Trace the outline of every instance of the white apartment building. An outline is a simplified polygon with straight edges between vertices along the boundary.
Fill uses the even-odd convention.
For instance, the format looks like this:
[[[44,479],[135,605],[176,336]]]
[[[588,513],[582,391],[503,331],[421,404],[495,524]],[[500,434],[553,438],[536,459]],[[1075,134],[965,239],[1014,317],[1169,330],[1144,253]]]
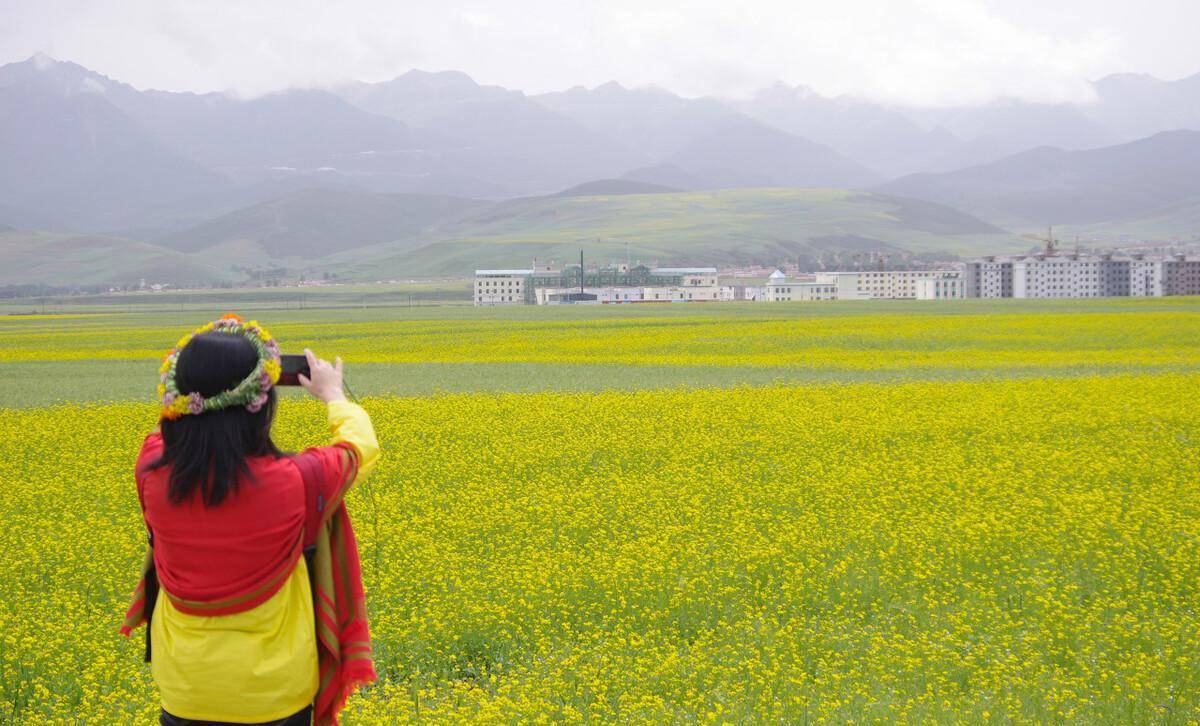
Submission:
[[[766,302],[814,301],[823,300],[837,300],[837,284],[826,282],[804,281],[788,281],[782,270],[776,270],[769,277],[767,283],[762,289],[762,293],[758,300]]]
[[[1110,254],[1090,255],[1073,254],[1055,255],[1036,254],[1027,256],[1006,258],[988,257],[966,263],[967,297],[1069,298],[1129,296],[1200,295],[1200,259],[1187,259],[1182,254],[1171,257],[1147,258],[1143,256],[1117,257]]]
[[[476,270],[473,299],[475,306],[517,305],[526,304],[526,283],[533,269],[512,269],[498,270]]]
[[[1091,256],[1073,255],[1034,255],[1014,260],[1012,264],[1013,286],[1013,298],[1066,298],[1128,296],[1130,292],[1131,271],[1130,260],[1114,258],[1110,255]]]
[[[1165,295],[1164,277],[1165,267],[1160,260],[1146,259],[1139,259],[1135,257],[1130,263],[1130,295],[1138,297],[1156,297]]]
[[[920,280],[959,278],[962,274],[956,270],[915,270],[901,271],[879,270],[881,271],[819,272],[816,276],[816,283],[836,285],[836,299],[846,300],[897,299],[917,299],[917,285]]]
[[[1130,296],[1200,295],[1200,259],[1188,259],[1181,255],[1176,255],[1169,258],[1148,259],[1136,254],[1130,261]]]
[[[979,298],[1005,298],[1013,296],[1012,283],[1012,259],[989,256],[981,259],[967,262],[964,268],[965,296]]]
[[[1164,295],[1200,295],[1200,259],[1188,259],[1181,255],[1177,255],[1163,261],[1163,281]]]

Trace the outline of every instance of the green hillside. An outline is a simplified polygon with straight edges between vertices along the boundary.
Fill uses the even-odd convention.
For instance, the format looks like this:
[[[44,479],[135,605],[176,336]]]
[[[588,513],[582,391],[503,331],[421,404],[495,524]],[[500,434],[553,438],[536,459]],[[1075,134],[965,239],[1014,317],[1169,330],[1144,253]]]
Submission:
[[[203,257],[189,255],[143,242],[116,237],[19,231],[0,232],[0,286],[34,283],[65,286],[82,285],[132,284],[144,279],[149,283],[165,283],[188,286],[227,280],[230,276],[206,263]]]
[[[342,189],[306,189],[228,213],[188,230],[160,240],[161,244],[184,252],[196,252],[218,248],[229,258],[238,259],[237,251],[242,250],[254,255],[266,254],[275,259],[298,258],[311,259],[363,246],[410,238],[427,232],[432,225],[485,204],[474,200],[423,194],[384,194]]]
[[[245,279],[249,271],[286,270],[285,278],[331,274],[347,280],[469,276],[475,268],[525,266],[533,259],[561,261],[576,259],[581,247],[592,261],[615,261],[630,258],[665,265],[776,264],[837,254],[836,264],[849,264],[857,253],[945,252],[963,254],[1015,251],[1028,246],[1013,235],[956,210],[934,203],[864,192],[831,189],[760,188],[707,191],[536,197],[494,202],[441,197],[338,190],[308,190],[231,212],[154,244],[111,237],[12,232],[0,235],[0,280],[64,285],[138,282],[179,284]]]
[[[1026,246],[1009,233],[944,205],[862,192],[828,189],[764,188],[669,193],[571,197],[545,197],[502,202],[442,225],[435,234],[399,245],[383,244],[337,254],[320,261],[351,277],[411,275],[465,275],[480,267],[505,267],[528,264],[532,258],[563,261],[575,258],[581,246],[593,260],[624,260],[627,241],[631,258],[668,264],[770,263],[833,252],[918,252],[941,251],[965,254],[1019,250]]]

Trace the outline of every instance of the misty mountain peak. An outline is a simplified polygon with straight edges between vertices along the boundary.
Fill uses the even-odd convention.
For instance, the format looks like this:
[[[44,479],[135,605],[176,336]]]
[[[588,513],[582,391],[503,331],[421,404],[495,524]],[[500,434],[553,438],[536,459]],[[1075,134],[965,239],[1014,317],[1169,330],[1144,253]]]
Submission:
[[[1147,73],[1116,73],[1104,77],[1092,84],[1098,95],[1102,97],[1107,94],[1134,93],[1144,93],[1157,91],[1169,83]]]
[[[420,69],[413,69],[379,85],[418,85],[446,89],[450,88],[469,89],[475,89],[480,87],[478,83],[465,72],[455,70],[435,71],[428,71]]]
[[[31,83],[37,84],[64,96],[85,93],[103,94],[115,89],[132,89],[101,74],[69,61],[61,61],[39,51],[25,60],[0,66],[0,87]]]
[[[59,61],[40,51],[38,51],[27,60],[31,63],[39,70],[45,70],[59,62]]]
[[[400,119],[410,123],[422,121],[441,112],[441,106],[465,102],[505,100],[525,97],[522,92],[495,86],[480,85],[463,71],[429,71],[413,69],[388,81],[376,83],[356,83],[341,87],[336,92],[348,101],[372,112]]]
[[[1166,82],[1148,73],[1136,73],[1128,72],[1126,73],[1115,73],[1105,76],[1095,83],[1100,84],[1123,84],[1136,85],[1147,84],[1161,84]]]

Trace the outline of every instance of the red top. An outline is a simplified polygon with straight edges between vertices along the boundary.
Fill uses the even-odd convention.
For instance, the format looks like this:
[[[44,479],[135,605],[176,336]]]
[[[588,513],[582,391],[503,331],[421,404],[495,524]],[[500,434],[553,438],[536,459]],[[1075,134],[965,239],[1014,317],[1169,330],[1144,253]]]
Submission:
[[[198,490],[184,503],[172,504],[167,497],[170,466],[147,470],[147,466],[161,456],[163,445],[161,434],[148,435],[137,460],[136,481],[147,527],[153,534],[153,558],[159,581],[177,609],[195,615],[217,615],[246,611],[269,599],[287,579],[300,556],[305,512],[304,484],[300,472],[290,457],[255,457],[246,462],[253,477],[239,476],[238,484],[217,507],[206,507]],[[346,455],[346,444],[309,449],[321,460],[323,472],[319,489],[327,499],[333,499],[352,472],[356,457]]]

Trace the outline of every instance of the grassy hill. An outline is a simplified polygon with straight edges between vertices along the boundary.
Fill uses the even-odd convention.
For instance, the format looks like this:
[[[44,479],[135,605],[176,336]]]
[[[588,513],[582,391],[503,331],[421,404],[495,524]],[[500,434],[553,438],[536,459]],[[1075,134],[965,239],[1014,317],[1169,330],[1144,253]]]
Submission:
[[[257,256],[264,254],[274,259],[297,258],[311,259],[363,246],[412,238],[428,231],[431,226],[486,204],[475,200],[423,194],[383,194],[341,189],[306,189],[228,213],[186,231],[172,235],[160,241],[164,246],[187,252],[220,249],[229,259],[237,259],[242,252]]]
[[[1018,250],[1026,246],[1004,231],[941,204],[857,191],[783,188],[739,189],[692,192],[623,193],[647,187],[622,181],[600,185],[618,193],[524,198],[492,203],[448,197],[322,189],[306,190],[231,212],[154,245],[122,238],[9,232],[0,236],[0,279],[58,284],[126,283],[141,280],[174,284],[243,278],[247,269],[286,268],[288,277],[336,273],[340,279],[373,280],[419,276],[462,277],[481,267],[525,266],[534,258],[561,261],[576,259],[581,246],[591,260],[615,261],[630,258],[667,265],[755,263],[770,264],[840,255],[834,264],[850,264],[855,253],[946,252],[969,254]]]
[[[92,235],[57,234],[42,232],[11,231],[0,233],[0,285],[38,283],[61,286],[136,283],[143,279],[150,283],[166,283],[187,285],[204,284],[230,279],[229,275],[208,264],[201,258],[147,243],[123,238]]]
[[[797,256],[839,252],[947,251],[966,254],[1020,249],[1025,246],[1003,230],[939,204],[869,193],[831,189],[766,188],[670,193],[531,198],[499,203],[443,225],[422,244],[376,245],[334,255],[326,260],[348,276],[419,274],[424,275],[464,275],[479,267],[509,267],[532,260],[574,260],[581,246],[592,259],[624,260],[627,241],[631,258],[663,263],[716,264],[794,260]]]

